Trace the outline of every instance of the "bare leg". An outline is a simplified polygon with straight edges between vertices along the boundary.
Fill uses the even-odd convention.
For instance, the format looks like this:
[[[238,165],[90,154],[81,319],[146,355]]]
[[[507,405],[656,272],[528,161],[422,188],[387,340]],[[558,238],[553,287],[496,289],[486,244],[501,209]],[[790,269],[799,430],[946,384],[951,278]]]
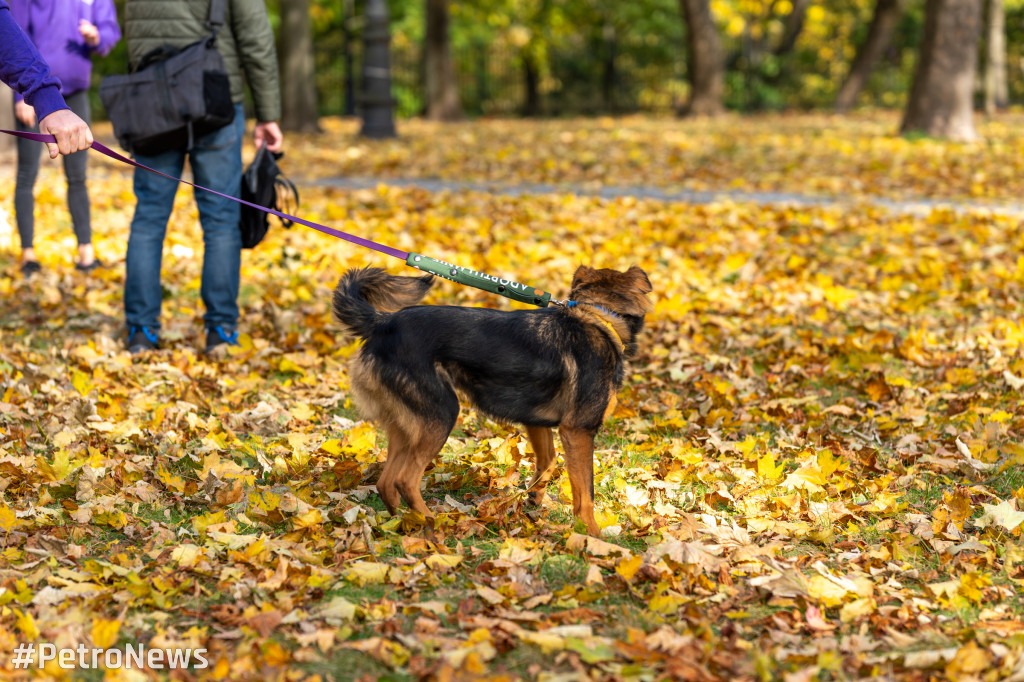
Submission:
[[[594,516],[593,491],[593,467],[594,433],[576,428],[561,426],[559,430],[565,452],[565,458],[573,496],[573,512],[576,517],[581,519],[586,523],[589,533],[596,537],[600,537],[600,529]]]
[[[527,426],[526,430],[530,443],[535,454],[536,472],[528,486],[531,502],[538,506],[542,505],[545,499],[546,487],[550,480],[556,465],[556,455],[551,428],[545,427]]]

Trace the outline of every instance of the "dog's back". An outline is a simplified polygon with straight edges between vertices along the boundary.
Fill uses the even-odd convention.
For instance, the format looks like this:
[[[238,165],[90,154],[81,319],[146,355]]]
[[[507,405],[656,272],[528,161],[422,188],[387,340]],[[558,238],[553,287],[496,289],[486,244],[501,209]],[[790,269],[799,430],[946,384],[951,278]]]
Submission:
[[[419,303],[433,285],[433,274],[419,277],[406,277],[391,275],[382,269],[369,267],[349,270],[340,280],[333,294],[333,314],[348,332],[364,340],[370,337],[375,327],[391,313]]]

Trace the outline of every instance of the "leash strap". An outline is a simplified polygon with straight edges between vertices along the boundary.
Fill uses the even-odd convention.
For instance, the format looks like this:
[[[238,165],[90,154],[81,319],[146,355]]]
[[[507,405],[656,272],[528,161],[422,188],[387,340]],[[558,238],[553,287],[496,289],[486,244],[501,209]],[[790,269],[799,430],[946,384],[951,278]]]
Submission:
[[[551,294],[517,282],[500,279],[490,275],[418,254],[404,251],[385,245],[311,221],[243,200],[161,172],[115,152],[99,142],[93,141],[91,148],[107,157],[235,202],[276,216],[282,220],[300,224],[320,232],[405,261],[407,265],[458,283],[477,288],[518,301],[545,308],[551,300]],[[0,133],[39,142],[55,142],[54,135],[0,129]]]

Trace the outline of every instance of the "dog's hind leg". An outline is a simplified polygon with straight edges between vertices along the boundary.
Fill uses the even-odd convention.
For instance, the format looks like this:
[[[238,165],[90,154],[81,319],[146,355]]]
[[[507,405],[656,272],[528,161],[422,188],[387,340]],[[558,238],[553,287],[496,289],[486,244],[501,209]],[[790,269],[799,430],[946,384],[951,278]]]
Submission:
[[[394,515],[401,501],[400,495],[395,483],[396,474],[400,469],[404,460],[408,457],[409,439],[405,432],[393,425],[386,428],[388,436],[388,451],[384,467],[376,487],[381,498],[390,513]]]
[[[527,488],[532,504],[539,506],[543,504],[545,497],[545,489],[551,478],[556,465],[556,455],[552,431],[550,427],[526,426],[526,432],[535,455],[535,461],[536,471]]]
[[[601,532],[594,515],[593,458],[595,432],[563,425],[559,430],[565,453],[566,466],[569,476],[572,491],[574,515],[584,521],[590,534],[600,538]]]
[[[424,428],[418,439],[409,445],[394,475],[394,485],[402,499],[414,510],[420,512],[427,518],[432,518],[432,514],[427,507],[420,492],[420,485],[426,468],[442,448],[454,423],[454,419],[447,429],[441,424],[432,424]]]
[[[394,476],[395,485],[402,499],[413,509],[421,513],[428,518],[432,518],[432,514],[427,507],[420,492],[420,484],[427,467],[440,451],[456,422],[460,409],[457,395],[454,390],[439,374],[436,382],[424,387],[424,396],[429,397],[430,415],[419,414],[419,427],[410,433],[410,442]]]

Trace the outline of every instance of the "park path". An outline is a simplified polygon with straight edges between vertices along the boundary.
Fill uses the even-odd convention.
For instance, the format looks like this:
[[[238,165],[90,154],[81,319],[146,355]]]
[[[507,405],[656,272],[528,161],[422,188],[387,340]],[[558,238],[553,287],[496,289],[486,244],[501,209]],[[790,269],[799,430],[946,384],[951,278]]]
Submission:
[[[332,177],[308,181],[314,185],[347,189],[372,189],[381,184],[403,188],[418,187],[430,192],[455,191],[468,191],[513,196],[552,194],[568,194],[606,198],[631,197],[663,201],[707,204],[725,200],[741,203],[752,203],[764,205],[829,206],[844,207],[860,205],[878,206],[899,213],[925,215],[938,208],[946,208],[956,211],[988,211],[995,215],[1024,218],[1024,202],[1003,202],[999,203],[964,200],[919,198],[899,200],[864,195],[848,198],[780,192],[755,192],[731,190],[707,191],[668,189],[650,186],[607,186],[561,185],[538,183],[505,183],[489,181],[459,181],[424,178]]]

